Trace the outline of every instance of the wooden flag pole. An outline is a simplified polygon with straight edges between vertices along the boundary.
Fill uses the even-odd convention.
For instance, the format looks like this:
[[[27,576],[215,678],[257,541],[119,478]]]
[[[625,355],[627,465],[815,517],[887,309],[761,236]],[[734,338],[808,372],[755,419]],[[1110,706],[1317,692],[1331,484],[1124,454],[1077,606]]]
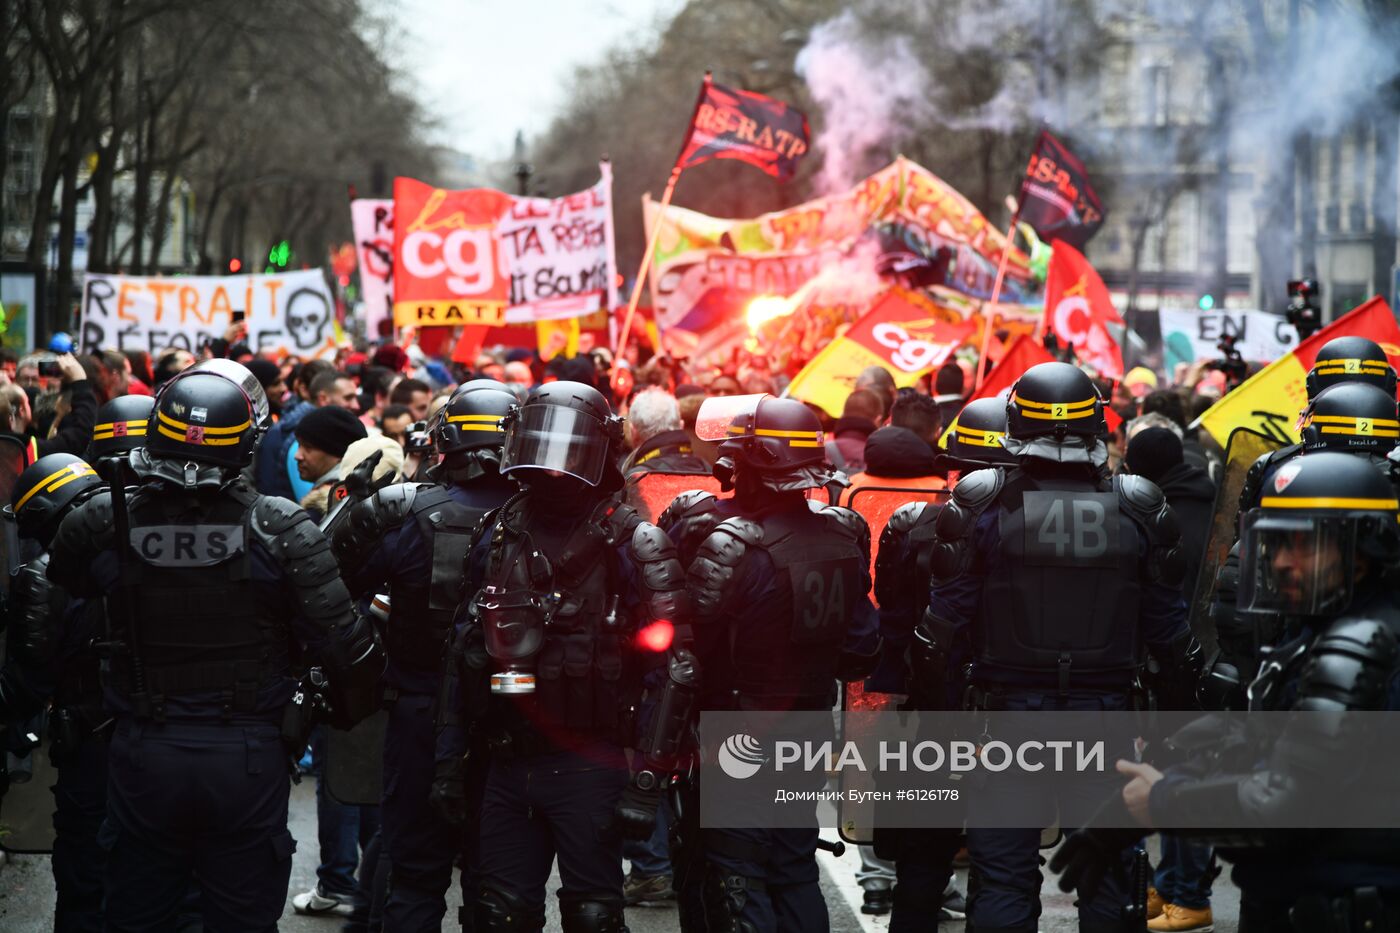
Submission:
[[[999,301],[1010,253],[1014,244],[1014,236],[1019,217],[1019,202],[1017,210],[1012,216],[990,298],[983,304],[984,330],[978,364],[977,375],[974,386],[974,394],[981,388],[988,371],[988,354],[993,320],[992,316]]]
[[[666,210],[669,205],[682,170],[678,163],[673,169],[659,205],[657,219],[648,242],[630,297],[622,328],[613,349],[614,360],[619,359],[626,346],[635,312],[639,303],[641,292],[651,267],[651,261],[657,245]]]

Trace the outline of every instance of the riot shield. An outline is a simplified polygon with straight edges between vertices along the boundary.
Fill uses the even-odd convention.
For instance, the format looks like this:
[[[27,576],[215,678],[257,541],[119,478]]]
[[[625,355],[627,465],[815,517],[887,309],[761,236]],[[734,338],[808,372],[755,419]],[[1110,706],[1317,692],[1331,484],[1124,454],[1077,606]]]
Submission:
[[[1220,581],[1220,571],[1236,538],[1240,494],[1249,470],[1259,457],[1285,446],[1285,441],[1245,428],[1237,428],[1229,437],[1223,473],[1217,492],[1209,535],[1198,578],[1189,609],[1191,629],[1209,656],[1218,642],[1210,610]]]
[[[852,488],[846,491],[844,504],[861,515],[868,523],[872,545],[870,572],[873,581],[878,542],[892,514],[901,506],[910,502],[924,502],[940,504],[949,498],[951,490],[913,487],[884,487],[871,485]],[[839,831],[841,838],[849,843],[863,845],[871,844],[874,821],[874,804],[868,801],[853,803],[843,795],[840,806]],[[843,684],[841,708],[845,711],[883,711],[896,709],[899,698],[891,694],[865,691],[863,682]]]
[[[326,728],[326,758],[323,775],[327,791],[340,803],[349,806],[379,806],[383,794],[382,767],[388,712],[381,710],[348,730]]]
[[[18,728],[18,735],[12,735],[7,743],[0,766],[7,775],[0,782],[8,781],[8,785],[0,799],[0,848],[14,854],[49,854],[53,849],[55,800],[52,789],[57,781],[57,771],[50,761],[47,744],[18,750],[17,745],[29,745],[24,737],[43,735],[45,723],[42,715],[25,724],[10,723],[11,728]]]
[[[654,472],[637,473],[627,479],[627,502],[635,508],[645,521],[654,522],[680,494],[693,490],[702,490],[720,496],[729,495],[721,492],[719,482],[714,476],[706,474],[685,474]]]

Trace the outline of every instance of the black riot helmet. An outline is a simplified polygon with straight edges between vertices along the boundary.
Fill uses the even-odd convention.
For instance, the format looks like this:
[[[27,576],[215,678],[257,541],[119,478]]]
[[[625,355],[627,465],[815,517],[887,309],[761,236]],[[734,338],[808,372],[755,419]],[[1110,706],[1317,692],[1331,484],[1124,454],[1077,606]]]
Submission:
[[[1341,382],[1322,390],[1305,409],[1300,423],[1303,446],[1306,451],[1334,450],[1345,452],[1370,452],[1383,456],[1400,442],[1400,423],[1395,396],[1376,386],[1363,382]]]
[[[1351,602],[1359,556],[1371,562],[1372,572],[1400,565],[1400,507],[1395,488],[1368,458],[1337,452],[1323,451],[1293,458],[1270,475],[1257,506],[1241,518],[1240,607],[1297,616],[1322,616],[1344,611]]]
[[[500,468],[502,444],[505,434],[502,422],[517,403],[517,397],[507,386],[495,380],[479,379],[466,383],[456,390],[431,421],[431,440],[443,457],[442,463],[433,469],[433,476],[457,483],[470,482],[489,471],[494,472]]]
[[[270,405],[261,382],[248,368],[232,360],[224,358],[213,358],[199,362],[190,368],[194,371],[212,372],[222,376],[239,385],[252,403],[255,424],[260,432],[266,431],[272,424]]]
[[[105,479],[111,480],[104,468],[104,462],[113,458],[125,458],[132,451],[146,444],[155,405],[154,399],[150,396],[124,395],[111,399],[97,410],[92,438],[86,452],[87,461],[96,466]]]
[[[1061,463],[1084,463],[1099,467],[1107,463],[1107,430],[1102,400],[1090,378],[1077,367],[1062,362],[1047,362],[1031,367],[1014,383],[1006,404],[1007,436],[1002,443],[1017,461],[1027,457]]]
[[[604,397],[593,387],[578,382],[556,381],[532,389],[524,403],[513,407],[504,419],[505,435],[500,472],[505,475],[524,470],[516,479],[533,480],[535,470],[567,475],[588,485],[612,491],[622,486],[622,477],[616,461],[622,437],[622,420],[614,415]]]
[[[1374,341],[1360,336],[1347,336],[1331,339],[1318,351],[1313,367],[1306,377],[1307,398],[1314,399],[1324,390],[1334,385],[1346,382],[1361,382],[1373,385],[1394,396],[1396,392],[1397,377],[1384,350]]]
[[[47,548],[62,519],[69,510],[105,485],[94,469],[83,459],[67,453],[45,455],[25,469],[17,480],[10,503],[3,511],[6,516],[15,519],[20,537],[37,540]]]
[[[964,469],[1014,463],[1014,459],[1003,446],[1007,425],[1006,404],[999,396],[974,400],[967,404],[957,416],[948,433],[945,457],[952,464]]]
[[[701,440],[719,441],[714,473],[726,490],[733,485],[736,472],[755,474],[765,488],[781,492],[824,486],[833,476],[825,464],[825,440],[819,419],[806,405],[794,400],[759,394],[743,396],[716,397],[705,400],[697,414],[696,433]]]
[[[220,373],[192,368],[181,373],[161,387],[155,399],[154,423],[149,433],[145,450],[136,452],[135,456],[150,461],[138,469],[187,486],[222,485],[225,471],[242,469],[251,462],[259,434],[255,421],[255,405],[241,384]]]

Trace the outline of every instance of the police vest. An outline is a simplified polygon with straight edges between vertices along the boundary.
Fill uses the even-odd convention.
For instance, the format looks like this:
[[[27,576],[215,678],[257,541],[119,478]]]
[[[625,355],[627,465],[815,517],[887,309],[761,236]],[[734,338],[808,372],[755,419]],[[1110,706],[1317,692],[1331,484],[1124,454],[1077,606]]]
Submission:
[[[264,588],[250,585],[253,495],[233,492],[217,500],[202,500],[192,509],[180,509],[178,519],[162,513],[162,501],[149,498],[133,504],[124,573],[132,610],[139,624],[125,636],[131,648],[114,659],[117,690],[132,694],[130,659],[135,655],[144,669],[147,693],[158,710],[163,697],[179,694],[223,693],[225,713],[253,709],[260,687],[290,675],[289,632]]]
[[[570,532],[560,547],[541,548],[531,534],[525,503],[518,497],[502,507],[493,529],[483,586],[494,586],[514,612],[534,612],[534,621],[544,626],[544,637],[535,659],[536,687],[530,698],[510,700],[523,706],[526,718],[538,732],[552,735],[586,733],[620,739],[624,717],[625,620],[618,606],[619,584],[614,552],[618,544],[629,540],[636,513],[610,500],[603,502]]]
[[[462,600],[463,560],[470,547],[474,531],[485,509],[465,505],[452,497],[446,487],[438,485],[418,486],[409,513],[430,553],[431,571],[427,580],[394,578],[390,588],[391,623],[383,631],[385,650],[395,663],[411,669],[435,673],[441,668],[444,645],[456,611]]]
[[[775,566],[783,610],[758,618],[742,617],[742,624],[735,624],[731,641],[731,658],[735,687],[742,697],[758,699],[780,697],[817,699],[831,696],[836,681],[841,649],[855,608],[867,592],[863,585],[869,563],[854,530],[815,505],[753,520],[762,528],[762,540],[752,545],[766,552]]]
[[[1121,508],[1118,491],[1071,479],[1039,479],[1016,470],[998,497],[1001,571],[987,574],[981,609],[979,663],[993,668],[1053,676],[1063,689],[1074,673],[1130,672],[1142,663],[1142,648],[1138,634],[1141,567],[1139,552],[1140,532]]]

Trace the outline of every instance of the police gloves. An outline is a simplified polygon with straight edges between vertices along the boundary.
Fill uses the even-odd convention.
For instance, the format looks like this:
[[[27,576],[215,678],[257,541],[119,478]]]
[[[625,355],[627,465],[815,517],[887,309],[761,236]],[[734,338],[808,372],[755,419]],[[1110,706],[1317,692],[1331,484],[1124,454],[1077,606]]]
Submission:
[[[452,827],[459,827],[465,824],[468,817],[465,784],[465,760],[458,755],[448,759],[439,760],[435,763],[434,776],[429,795],[429,802],[433,810]]]
[[[615,810],[615,824],[624,838],[643,842],[652,835],[663,788],[663,778],[654,772],[645,770],[637,773],[627,785]]]
[[[1098,809],[1085,828],[1070,834],[1050,860],[1050,870],[1060,875],[1059,886],[1065,892],[1077,891],[1081,901],[1092,899],[1108,872],[1126,873],[1128,869],[1126,851],[1142,838],[1144,831],[1140,828],[1105,828],[1105,824],[1118,826],[1132,821],[1120,792],[1114,792]]]

